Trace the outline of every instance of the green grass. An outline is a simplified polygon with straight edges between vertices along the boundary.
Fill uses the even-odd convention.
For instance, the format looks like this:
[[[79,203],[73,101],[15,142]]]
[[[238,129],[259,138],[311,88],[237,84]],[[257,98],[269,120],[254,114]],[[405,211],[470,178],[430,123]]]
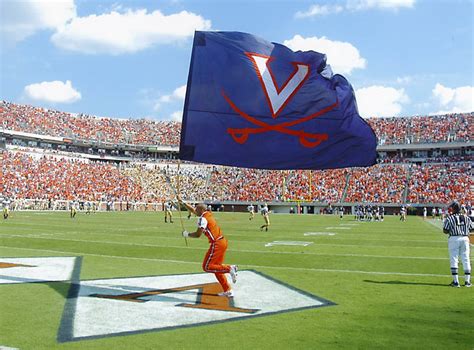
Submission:
[[[260,216],[249,222],[247,214],[217,213],[216,217],[229,241],[226,263],[238,263],[240,269],[254,269],[297,288],[331,301],[338,305],[230,322],[171,330],[64,343],[57,343],[56,338],[70,284],[65,282],[0,285],[0,345],[26,349],[319,349],[472,349],[474,345],[473,321],[474,311],[474,289],[446,287],[450,281],[447,242],[440,229],[418,218],[410,217],[404,224],[395,217],[387,217],[385,222],[363,223],[348,230],[333,230],[326,227],[337,227],[341,222],[338,217],[322,216],[271,215],[272,225],[269,232],[260,232],[258,228],[264,221]],[[68,213],[16,212],[11,219],[0,222],[0,257],[83,256],[81,280],[91,279],[176,274],[201,272],[201,263],[208,246],[207,239],[188,239],[188,248],[180,236],[181,226],[175,213],[175,224],[164,224],[162,213],[99,213],[88,216],[80,212],[74,220],[69,219]],[[264,246],[274,240],[293,240],[315,242],[308,247]],[[336,231],[336,236],[304,236],[303,232]],[[195,219],[183,218],[187,230],[194,230]],[[353,223],[352,217],[346,216],[341,223]]]

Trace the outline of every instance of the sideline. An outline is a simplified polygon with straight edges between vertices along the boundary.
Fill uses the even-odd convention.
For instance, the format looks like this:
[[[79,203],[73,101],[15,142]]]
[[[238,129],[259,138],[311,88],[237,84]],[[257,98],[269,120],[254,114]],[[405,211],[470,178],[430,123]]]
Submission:
[[[426,222],[432,225],[441,230],[443,229],[443,221],[435,219],[428,219],[423,222]]]

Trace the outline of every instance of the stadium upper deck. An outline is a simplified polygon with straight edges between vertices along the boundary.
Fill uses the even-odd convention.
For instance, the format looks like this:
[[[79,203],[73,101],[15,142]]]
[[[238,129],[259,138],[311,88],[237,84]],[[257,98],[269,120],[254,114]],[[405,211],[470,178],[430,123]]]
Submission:
[[[120,119],[91,116],[82,114],[76,115],[69,113],[25,105],[21,105],[2,101],[0,105],[0,127],[6,130],[23,132],[88,141],[105,142],[115,144],[150,145],[168,145],[175,146],[179,144],[181,123],[168,121],[157,121],[142,119]],[[379,145],[430,143],[441,143],[466,142],[474,140],[474,113],[469,113],[432,116],[399,117],[395,118],[373,118],[368,120],[378,137]]]

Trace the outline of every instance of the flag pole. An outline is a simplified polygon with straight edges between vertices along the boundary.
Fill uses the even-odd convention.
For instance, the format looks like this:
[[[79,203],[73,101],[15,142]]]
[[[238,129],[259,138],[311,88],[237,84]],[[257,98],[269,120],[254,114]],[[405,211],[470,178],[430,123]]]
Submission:
[[[178,199],[180,192],[180,161],[178,158],[177,177],[177,189],[176,194],[178,205],[178,214],[182,229],[183,232],[185,230],[184,225],[183,219],[181,213],[181,204],[179,198]],[[185,236],[184,238],[186,246],[188,246],[187,238]]]

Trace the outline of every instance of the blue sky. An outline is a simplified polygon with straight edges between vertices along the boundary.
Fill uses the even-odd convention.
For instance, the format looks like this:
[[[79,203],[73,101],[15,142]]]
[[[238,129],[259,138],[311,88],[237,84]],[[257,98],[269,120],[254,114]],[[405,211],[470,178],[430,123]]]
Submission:
[[[0,99],[78,113],[125,118],[180,119],[182,109],[194,30],[219,30],[248,32],[274,42],[282,43],[295,50],[313,50],[326,53],[333,70],[346,76],[355,89],[361,115],[366,117],[423,115],[450,112],[469,112],[474,110],[473,0],[384,0],[305,1],[269,0],[237,1],[213,0],[128,1],[60,0],[50,1],[28,0],[0,0],[1,67],[0,86]]]

